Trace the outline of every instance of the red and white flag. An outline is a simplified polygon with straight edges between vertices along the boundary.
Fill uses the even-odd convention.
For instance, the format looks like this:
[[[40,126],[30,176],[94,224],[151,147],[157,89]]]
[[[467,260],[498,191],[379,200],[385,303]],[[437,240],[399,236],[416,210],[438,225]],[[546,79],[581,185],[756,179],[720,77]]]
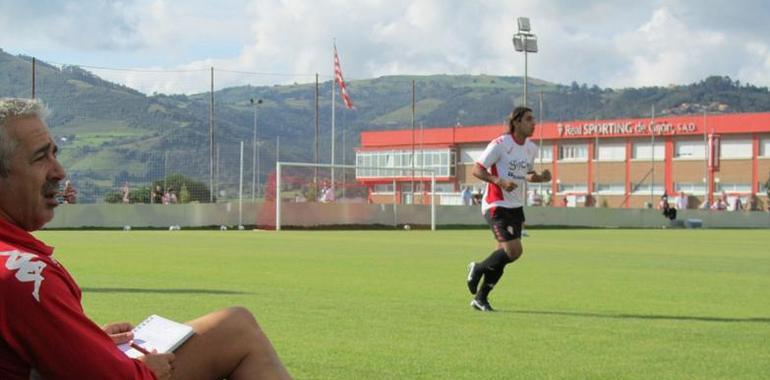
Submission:
[[[343,78],[342,70],[340,64],[339,58],[337,53],[336,44],[334,46],[334,62],[335,82],[339,85],[342,98],[346,108],[351,109],[355,108],[351,100],[347,90],[346,85]]]

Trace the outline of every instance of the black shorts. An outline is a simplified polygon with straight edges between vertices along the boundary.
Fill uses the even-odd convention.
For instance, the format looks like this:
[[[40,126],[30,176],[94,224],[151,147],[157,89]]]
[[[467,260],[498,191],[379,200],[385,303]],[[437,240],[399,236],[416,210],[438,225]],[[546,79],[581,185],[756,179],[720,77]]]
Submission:
[[[525,218],[522,207],[515,208],[493,207],[486,211],[484,215],[485,219],[490,226],[497,242],[503,242],[520,239],[523,225]]]

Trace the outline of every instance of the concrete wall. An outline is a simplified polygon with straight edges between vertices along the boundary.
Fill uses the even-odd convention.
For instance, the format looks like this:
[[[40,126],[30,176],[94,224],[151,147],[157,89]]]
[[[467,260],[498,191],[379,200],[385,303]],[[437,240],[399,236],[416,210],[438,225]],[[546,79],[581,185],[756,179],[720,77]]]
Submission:
[[[220,204],[184,204],[168,205],[134,204],[130,205],[120,204],[69,204],[59,206],[55,211],[55,217],[45,228],[68,228],[99,227],[116,228],[125,226],[166,228],[172,225],[195,227],[218,225],[238,225],[238,203],[222,203]],[[259,204],[251,204],[243,203],[243,224],[255,224]]]
[[[223,203],[219,204],[150,205],[97,204],[65,205],[57,208],[55,218],[45,228],[120,228],[124,226],[166,228],[171,225],[179,225],[183,227],[197,227],[223,225],[233,226],[238,224],[238,203]],[[309,227],[327,225],[430,225],[430,205],[403,205],[352,203],[336,203],[332,204],[287,202],[282,205],[282,225],[286,227]],[[603,227],[658,228],[669,224],[657,210],[645,209],[579,208],[560,208],[532,207],[526,209],[527,224],[531,226],[570,226]],[[705,228],[770,228],[770,212],[727,212],[692,210],[686,210],[679,213],[679,219],[701,219]],[[436,206],[436,222],[438,226],[461,225],[485,225],[479,206]],[[272,226],[275,220],[274,203],[243,203],[243,224],[249,225]]]

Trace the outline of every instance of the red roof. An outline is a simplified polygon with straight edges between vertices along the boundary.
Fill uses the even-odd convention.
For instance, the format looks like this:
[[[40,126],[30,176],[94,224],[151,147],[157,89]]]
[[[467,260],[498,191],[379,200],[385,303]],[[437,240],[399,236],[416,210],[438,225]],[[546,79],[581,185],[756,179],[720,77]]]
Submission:
[[[494,125],[468,126],[423,129],[423,131],[399,130],[361,132],[361,150],[422,145],[426,148],[431,147],[444,147],[460,144],[485,143],[508,130],[506,125]],[[740,134],[770,132],[770,113],[742,113],[738,114],[671,116],[655,117],[654,128],[658,136],[683,135],[701,135],[705,133],[726,134]],[[545,140],[564,139],[630,137],[650,136],[650,118],[631,119],[583,120],[560,122],[545,122],[537,125],[532,139],[537,140],[541,138]]]

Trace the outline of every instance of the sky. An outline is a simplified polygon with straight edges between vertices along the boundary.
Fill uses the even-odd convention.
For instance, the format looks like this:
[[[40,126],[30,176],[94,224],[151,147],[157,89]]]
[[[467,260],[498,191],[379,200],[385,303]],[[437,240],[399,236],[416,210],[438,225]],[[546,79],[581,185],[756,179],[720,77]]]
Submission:
[[[23,54],[57,64],[79,65],[110,81],[121,83],[146,93],[193,93],[207,91],[210,85],[209,67],[215,67],[215,87],[309,83],[317,72],[323,82],[332,79],[332,49],[335,40],[346,81],[391,75],[476,74],[524,76],[524,54],[514,51],[511,39],[517,28],[516,18],[528,16],[541,51],[528,55],[527,75],[559,84],[582,83],[612,88],[691,84],[714,74],[761,86],[770,86],[770,3],[763,0],[737,0],[730,2],[715,0],[606,0],[602,1],[554,0],[214,0],[76,0],[0,0],[0,49],[13,54]]]

